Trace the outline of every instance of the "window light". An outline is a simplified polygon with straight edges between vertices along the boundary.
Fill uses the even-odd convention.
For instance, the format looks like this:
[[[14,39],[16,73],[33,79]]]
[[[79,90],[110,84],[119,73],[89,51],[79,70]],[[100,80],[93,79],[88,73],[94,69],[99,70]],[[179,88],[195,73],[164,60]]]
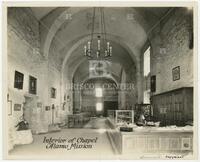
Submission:
[[[103,109],[102,103],[96,103],[96,111],[102,111]]]
[[[98,97],[102,97],[103,95],[102,88],[96,88],[95,91],[95,96]]]

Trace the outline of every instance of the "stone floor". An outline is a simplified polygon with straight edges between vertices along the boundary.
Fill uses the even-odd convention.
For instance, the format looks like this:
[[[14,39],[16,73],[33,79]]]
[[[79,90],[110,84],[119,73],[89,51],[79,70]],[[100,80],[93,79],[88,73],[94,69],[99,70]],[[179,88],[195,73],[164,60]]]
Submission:
[[[129,154],[116,154],[111,144],[107,135],[107,130],[108,126],[105,118],[93,118],[82,128],[63,129],[58,132],[54,132],[46,134],[35,135],[33,136],[34,140],[33,144],[15,146],[13,150],[9,152],[9,159],[78,159],[91,159],[100,160],[119,159],[117,160],[124,159],[122,160],[129,159],[137,159],[143,157],[143,153],[137,155]],[[56,139],[67,139],[67,140],[75,138],[77,139],[81,137],[81,138],[85,139],[97,139],[97,143],[92,143],[92,148],[81,148],[76,149],[56,148],[52,149],[46,148],[47,143],[43,143],[44,138],[49,139],[51,138]],[[149,159],[156,158],[154,154],[145,154]],[[191,155],[187,155],[189,159]],[[163,156],[158,155],[161,157]]]
[[[109,127],[106,122],[107,119],[105,118],[98,118],[95,117],[91,118],[91,119],[84,127],[84,128],[99,129],[105,129],[105,130],[109,128]]]
[[[34,135],[34,141],[32,144],[26,145],[15,146],[15,147],[9,154],[11,159],[17,158],[18,159],[73,159],[108,159],[113,158],[114,154],[109,140],[107,136],[106,129],[108,127],[106,124],[106,119],[104,118],[92,118],[85,126],[85,128],[81,129],[63,129],[59,132],[38,135]],[[43,143],[45,136],[48,140],[51,136],[53,138],[57,138],[68,139],[77,138],[81,137],[85,139],[92,139],[97,138],[97,142],[92,144],[92,148],[82,149],[73,149],[69,150],[61,148],[51,149],[46,149],[46,145],[47,144]]]

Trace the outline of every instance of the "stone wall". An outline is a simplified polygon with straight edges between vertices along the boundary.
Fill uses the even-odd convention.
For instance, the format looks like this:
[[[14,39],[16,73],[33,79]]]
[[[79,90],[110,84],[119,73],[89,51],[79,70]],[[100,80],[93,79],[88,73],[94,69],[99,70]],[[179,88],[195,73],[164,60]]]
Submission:
[[[55,107],[54,122],[57,123],[61,122],[60,119],[60,111],[62,111],[61,108],[61,96],[60,91],[61,93],[60,88],[61,88],[60,83],[61,76],[60,75],[60,71],[59,71],[55,68],[49,64],[48,71],[48,80],[45,82],[48,83],[49,91],[48,93],[49,97],[48,102],[50,106],[54,105]],[[51,94],[51,88],[55,88],[56,90],[56,94],[55,98],[52,98],[50,94]],[[48,116],[50,117],[49,120],[51,120],[52,122],[51,115]],[[52,113],[50,110],[50,114]]]
[[[47,124],[51,124],[52,119],[52,111],[45,111],[45,106],[52,106],[53,103],[56,109],[54,112],[55,122],[61,122],[59,117],[61,108],[60,93],[60,71],[53,67],[44,56],[41,55],[40,50],[40,40],[39,23],[37,19],[33,16],[32,11],[28,8],[19,8],[8,8],[8,28],[7,26],[8,34],[8,70],[8,89],[9,99],[12,100],[12,115],[8,116],[13,121],[13,125],[17,124],[21,115],[23,114],[23,108],[19,111],[14,111],[13,107],[15,103],[24,105],[25,100],[25,96],[30,96],[29,91],[29,75],[34,76],[37,80],[37,94],[38,102],[42,103],[41,111],[43,115],[39,115],[41,119],[46,119],[48,120]],[[23,89],[18,89],[14,88],[14,79],[15,71],[18,71],[24,74],[24,80]],[[51,87],[56,88],[56,98],[51,98],[50,93]]]
[[[9,99],[12,100],[12,115],[14,124],[17,124],[18,121],[23,112],[23,108],[21,111],[13,111],[14,104],[21,104],[22,106],[25,101],[24,95],[28,93],[29,85],[29,75],[33,76],[37,79],[37,83],[41,82],[43,77],[42,74],[37,71],[37,69],[45,69],[45,64],[43,59],[40,55],[39,50],[39,33],[38,28],[39,28],[37,20],[32,16],[30,11],[26,8],[9,8],[8,11],[8,68],[8,89]],[[14,80],[15,70],[20,72],[24,74],[24,80],[23,89],[21,90],[14,88]],[[37,84],[37,95],[42,96],[40,89],[41,89],[41,84]]]
[[[151,75],[156,75],[156,92],[153,94],[158,94],[164,92],[182,87],[193,87],[193,50],[189,48],[189,42],[190,38],[189,33],[190,35],[191,22],[188,11],[183,8],[178,8],[173,11],[168,19],[164,19],[159,26],[155,29],[154,34],[151,39],[151,45],[152,49],[151,56]],[[172,69],[180,65],[180,79],[173,82],[172,73]]]

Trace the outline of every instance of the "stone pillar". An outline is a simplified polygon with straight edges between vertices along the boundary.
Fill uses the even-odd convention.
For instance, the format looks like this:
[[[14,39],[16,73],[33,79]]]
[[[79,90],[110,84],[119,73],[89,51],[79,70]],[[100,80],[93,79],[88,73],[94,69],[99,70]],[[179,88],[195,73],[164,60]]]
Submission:
[[[26,119],[29,124],[29,126],[33,134],[37,134],[43,132],[48,132],[48,122],[46,118],[45,113],[46,112],[42,111],[42,107],[38,107],[37,102],[38,104],[38,96],[28,94],[28,95],[23,96],[25,97],[24,110],[24,115],[25,121]]]

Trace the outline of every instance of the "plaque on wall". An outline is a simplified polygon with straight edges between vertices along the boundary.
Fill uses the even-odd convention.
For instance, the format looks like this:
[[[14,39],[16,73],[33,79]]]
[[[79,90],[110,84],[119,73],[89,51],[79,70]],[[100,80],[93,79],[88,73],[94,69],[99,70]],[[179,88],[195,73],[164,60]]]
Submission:
[[[173,81],[179,80],[180,78],[180,66],[178,66],[172,69],[172,73]]]
[[[56,88],[53,88],[52,86],[51,91],[51,98],[56,98]]]
[[[21,104],[14,104],[14,111],[21,111]]]

